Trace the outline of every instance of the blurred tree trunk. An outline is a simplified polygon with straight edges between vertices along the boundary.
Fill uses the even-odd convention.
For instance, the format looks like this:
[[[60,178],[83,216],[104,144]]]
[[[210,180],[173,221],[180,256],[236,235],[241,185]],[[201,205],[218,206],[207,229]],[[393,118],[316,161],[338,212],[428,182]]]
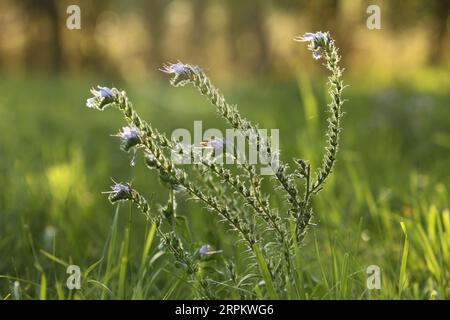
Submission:
[[[444,51],[444,42],[446,38],[447,34],[447,26],[449,17],[450,9],[450,1],[435,1],[433,8],[433,25],[434,23],[433,31],[434,29],[433,35],[435,36],[430,37],[430,41],[429,48],[430,48],[429,63],[434,64],[442,63]]]
[[[54,71],[60,70],[63,66],[63,60],[62,47],[60,35],[60,28],[65,27],[65,23],[63,24],[60,23],[58,14],[58,10],[55,1],[57,0],[45,0],[40,2],[43,6],[48,15],[50,24],[50,40],[52,44],[51,49],[52,62],[51,66]]]
[[[207,6],[204,0],[192,0],[193,19],[193,23],[191,35],[191,41],[190,41],[193,50],[196,55],[201,53],[204,49],[205,40],[207,31],[206,28],[205,21],[204,17]]]
[[[316,1],[310,2],[306,9],[306,11],[310,17],[312,17],[311,21],[316,31],[331,31],[335,29],[337,25],[339,9],[339,0],[322,0],[320,1]]]
[[[254,9],[254,23],[249,25],[256,38],[259,46],[259,65],[254,66],[256,70],[266,70],[270,69],[270,50],[268,42],[268,36],[265,28],[266,10],[264,3],[262,1],[258,1],[258,5]]]
[[[38,24],[41,17],[48,22],[48,28],[44,31],[48,32],[47,39],[50,44],[48,45],[42,42],[42,37],[33,38],[29,39],[26,55],[26,65],[30,68],[36,67],[36,63],[38,63],[45,59],[49,56],[49,63],[48,67],[53,71],[59,71],[62,67],[63,63],[63,59],[60,28],[65,27],[65,23],[61,24],[59,17],[56,0],[40,0],[42,1],[25,0],[25,10],[28,14],[28,24],[27,29],[32,30],[43,26]],[[45,32],[40,32],[43,30],[39,30],[40,35],[45,36]]]
[[[332,35],[338,42],[340,47],[344,47],[341,40],[340,20],[341,20],[339,7],[340,5],[338,0],[321,0],[319,1],[315,1],[307,2],[303,9],[303,13],[307,15],[309,19],[311,26],[311,32],[322,31],[329,31]]]
[[[309,2],[303,8],[310,18],[310,22],[312,26],[310,31],[329,31],[338,44],[341,52],[348,52],[352,50],[353,44],[353,37],[349,36],[349,30],[355,21],[351,21],[361,14],[361,12],[356,12],[352,9],[344,6],[341,1],[335,0],[321,0],[319,1]],[[344,65],[347,63],[348,55],[342,55],[342,60]],[[365,6],[363,9],[365,13]]]
[[[266,5],[265,1],[233,0],[227,0],[226,4],[229,17],[228,38],[228,45],[232,60],[242,68],[252,72],[260,72],[264,70],[270,69],[269,48],[267,40],[267,33],[265,29]]]
[[[171,0],[153,0],[145,2],[145,10],[148,14],[148,18],[147,20],[150,33],[151,39],[150,38],[151,46],[150,53],[151,57],[149,61],[151,68],[159,68],[165,61],[164,54],[162,51],[162,43],[164,39],[166,24],[166,9]]]
[[[111,60],[106,48],[98,43],[96,36],[97,18],[105,8],[105,2],[95,1],[91,1],[82,7],[82,27],[84,43],[84,47],[89,49],[87,50],[81,50],[78,63],[78,67],[83,71],[94,71],[106,77],[118,77],[120,74],[116,68],[111,66]]]

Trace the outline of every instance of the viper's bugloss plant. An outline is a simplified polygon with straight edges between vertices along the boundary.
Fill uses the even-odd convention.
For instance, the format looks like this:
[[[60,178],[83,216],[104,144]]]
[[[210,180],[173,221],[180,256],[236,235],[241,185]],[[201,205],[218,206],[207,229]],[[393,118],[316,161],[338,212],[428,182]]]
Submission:
[[[262,188],[263,177],[252,163],[245,158],[238,163],[238,172],[227,169],[224,165],[216,163],[213,158],[183,148],[177,141],[169,139],[140,117],[129,100],[126,92],[114,88],[100,87],[90,90],[93,96],[87,100],[87,107],[100,110],[113,106],[121,110],[128,125],[117,134],[121,141],[122,148],[125,152],[142,150],[147,168],[158,172],[162,184],[167,187],[169,198],[167,204],[158,210],[153,210],[145,198],[128,183],[115,183],[108,193],[110,202],[132,201],[155,227],[161,239],[161,248],[171,252],[177,264],[181,266],[193,283],[199,298],[215,298],[222,285],[231,285],[245,293],[241,297],[254,298],[262,294],[270,298],[290,297],[290,289],[298,290],[303,284],[296,275],[295,262],[299,244],[303,241],[313,217],[312,199],[323,187],[334,166],[338,149],[341,124],[343,97],[342,69],[338,65],[340,58],[333,40],[328,32],[315,32],[296,37],[297,41],[307,42],[314,59],[323,59],[324,64],[331,74],[328,80],[330,98],[326,147],[321,166],[314,170],[306,159],[295,159],[294,169],[279,160],[279,153],[265,136],[260,133],[257,126],[242,116],[234,105],[230,105],[200,67],[179,62],[165,64],[160,70],[171,76],[170,83],[175,87],[191,84],[208,99],[217,112],[231,127],[240,131],[251,146],[255,147],[259,155],[273,169],[273,182],[287,199],[282,207],[274,207],[270,197],[275,195],[264,192]],[[244,274],[237,274],[234,262],[223,258],[222,269],[213,275],[203,272],[202,264],[207,262],[206,257],[214,256],[221,251],[212,251],[209,244],[197,245],[185,243],[177,228],[176,198],[185,193],[189,198],[199,202],[234,231],[238,239],[247,248],[242,252],[251,260]],[[171,156],[174,152],[194,156],[199,160],[190,171],[174,162]],[[202,142],[201,146],[212,149],[215,153],[220,151],[229,152],[227,142],[221,139],[215,138]],[[260,276],[249,277],[254,273]]]

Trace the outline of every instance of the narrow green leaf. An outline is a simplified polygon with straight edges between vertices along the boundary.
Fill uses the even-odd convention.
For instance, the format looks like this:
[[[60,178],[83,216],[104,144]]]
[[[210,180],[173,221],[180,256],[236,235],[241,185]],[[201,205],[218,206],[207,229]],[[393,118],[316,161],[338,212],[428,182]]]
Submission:
[[[409,240],[407,232],[405,223],[401,220],[400,224],[405,237],[403,251],[402,255],[400,272],[399,281],[399,298],[401,298],[402,293],[404,289],[406,286],[406,272],[407,262],[409,247]]]
[[[264,300],[264,296],[259,286],[257,285],[256,284],[254,290],[258,298],[258,299],[263,300]]]
[[[65,267],[67,267],[69,264],[61,259],[56,257],[53,255],[49,253],[42,249],[40,249],[40,253],[42,254],[49,259]]]
[[[142,254],[141,265],[143,267],[148,259],[148,255],[153,241],[156,229],[156,224],[152,224],[148,233],[144,247]]]
[[[65,298],[65,297],[62,287],[61,283],[58,281],[56,281],[55,286],[56,291],[58,299],[59,300],[64,300]]]
[[[111,270],[113,269],[114,263],[113,259],[114,253],[116,247],[117,233],[117,224],[120,207],[121,206],[117,205],[112,223],[111,227],[110,236],[108,243],[108,251],[107,255],[106,268],[105,272],[103,276],[103,281],[102,281],[107,287],[109,279],[111,278],[112,274]],[[107,290],[103,290],[101,296],[102,300],[106,299]]]
[[[270,299],[279,299],[273,284],[272,278],[269,271],[268,267],[262,253],[261,249],[258,244],[254,244],[253,249],[257,258],[257,260],[260,270],[262,276],[265,282],[267,291],[269,295]]]
[[[291,234],[293,241],[293,243],[295,258],[296,274],[294,278],[296,283],[297,291],[298,289],[299,296],[301,299],[305,299],[304,283],[303,274],[303,270],[301,262],[300,252],[299,250],[296,232],[296,228],[295,223],[291,220],[289,221],[290,225],[290,228]]]
[[[42,300],[46,300],[47,284],[47,282],[46,277],[44,273],[41,273],[40,290],[39,299]]]

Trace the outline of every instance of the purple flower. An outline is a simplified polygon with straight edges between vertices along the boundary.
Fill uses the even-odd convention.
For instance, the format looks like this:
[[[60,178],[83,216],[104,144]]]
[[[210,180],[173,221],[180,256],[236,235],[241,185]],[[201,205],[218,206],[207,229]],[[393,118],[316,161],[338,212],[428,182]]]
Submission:
[[[122,129],[117,135],[122,141],[121,145],[123,150],[128,152],[131,148],[135,146],[140,142],[142,134],[140,130],[133,124],[131,126],[123,127]]]
[[[321,54],[319,50],[313,50],[312,53],[314,59],[316,59],[316,60],[321,58]]]
[[[199,250],[199,254],[201,258],[203,258],[209,253],[211,248],[209,244],[204,244],[206,245],[201,246]]]
[[[116,96],[112,90],[112,89],[106,87],[102,87],[98,86],[99,91],[102,98],[113,100],[117,97]]]
[[[324,33],[320,31],[318,32],[316,32],[314,39],[315,41],[319,41],[324,40],[327,38],[326,33]]]
[[[164,64],[162,68],[160,69],[159,70],[165,73],[170,74],[174,74],[175,76],[186,75],[192,70],[190,66],[179,62],[177,63],[170,63]]]
[[[212,139],[202,141],[201,144],[201,146],[207,148],[211,148],[214,152],[215,153],[219,153],[217,152],[223,151],[224,147],[226,147],[226,141],[224,141],[221,139],[213,137]]]
[[[313,33],[306,33],[302,36],[299,36],[295,38],[295,40],[300,41],[314,41],[316,35]]]
[[[92,108],[101,110],[107,105],[116,101],[117,97],[117,95],[115,91],[117,89],[111,89],[107,87],[96,86],[98,90],[97,90],[93,88],[90,90],[93,96],[93,97],[87,99],[86,105],[88,108]]]
[[[302,36],[298,36],[294,38],[294,40],[302,42],[309,42],[313,43],[315,47],[321,46],[327,38],[327,34],[320,31],[319,32],[313,33],[306,33]]]
[[[132,191],[131,187],[128,183],[124,184],[120,183],[116,183],[111,187],[111,191],[107,192],[104,192],[109,194],[109,197],[108,197],[112,204],[118,201],[128,200],[132,199]]]
[[[293,39],[296,41],[305,42],[309,42],[308,48],[312,51],[313,58],[316,59],[320,59],[322,55],[320,50],[329,45],[329,38],[327,34],[320,31],[319,32],[313,33],[306,33],[302,36],[298,36]]]
[[[170,63],[164,64],[162,68],[159,70],[165,73],[173,75],[173,77],[170,81],[173,86],[181,86],[185,85],[188,81],[193,81],[193,78],[201,72],[200,68],[196,66],[192,66],[188,64],[183,64],[181,61],[176,63]]]

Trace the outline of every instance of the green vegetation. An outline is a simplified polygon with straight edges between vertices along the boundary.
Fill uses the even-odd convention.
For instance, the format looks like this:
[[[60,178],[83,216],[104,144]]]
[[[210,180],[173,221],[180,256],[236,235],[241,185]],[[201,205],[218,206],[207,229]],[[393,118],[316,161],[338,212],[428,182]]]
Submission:
[[[169,254],[159,251],[159,238],[153,226],[132,206],[124,202],[115,210],[101,192],[109,189],[109,177],[119,181],[129,181],[148,198],[154,211],[168,199],[167,191],[160,187],[156,174],[147,170],[141,160],[130,168],[131,154],[120,153],[117,138],[111,137],[123,123],[119,114],[112,112],[92,112],[83,106],[89,89],[95,83],[109,84],[105,79],[83,78],[79,79],[36,77],[7,76],[0,79],[0,177],[1,185],[0,202],[0,299],[67,299],[90,298],[115,299],[194,298],[195,292]],[[347,79],[344,127],[338,161],[325,189],[313,201],[318,227],[311,228],[303,244],[295,250],[296,284],[295,288],[287,287],[289,297],[312,299],[450,299],[450,219],[448,189],[450,182],[449,82],[447,73],[424,71],[409,75],[407,79],[384,82],[373,77]],[[285,162],[294,157],[310,159],[314,168],[320,165],[324,146],[322,136],[326,129],[326,89],[323,79],[311,79],[303,75],[298,81],[277,84],[262,81],[249,84],[235,83],[224,90],[229,102],[238,104],[242,114],[266,128],[280,128],[281,157]],[[202,119],[205,127],[224,128],[208,104],[193,88],[176,89],[155,81],[151,83],[112,83],[117,87],[126,89],[140,115],[161,131],[168,132],[180,127],[191,128],[194,120]],[[270,297],[265,286],[238,290],[235,281],[244,281],[247,261],[236,254],[242,250],[233,234],[197,204],[179,199],[177,213],[190,221],[185,233],[196,247],[208,243],[221,252],[212,259],[202,262],[201,273],[211,273],[223,256],[235,258],[236,266],[230,266],[229,282],[219,283],[219,298]],[[72,264],[79,265],[82,272],[81,289],[69,291],[66,286],[66,267]],[[381,269],[381,290],[368,290],[366,268],[377,264]]]

